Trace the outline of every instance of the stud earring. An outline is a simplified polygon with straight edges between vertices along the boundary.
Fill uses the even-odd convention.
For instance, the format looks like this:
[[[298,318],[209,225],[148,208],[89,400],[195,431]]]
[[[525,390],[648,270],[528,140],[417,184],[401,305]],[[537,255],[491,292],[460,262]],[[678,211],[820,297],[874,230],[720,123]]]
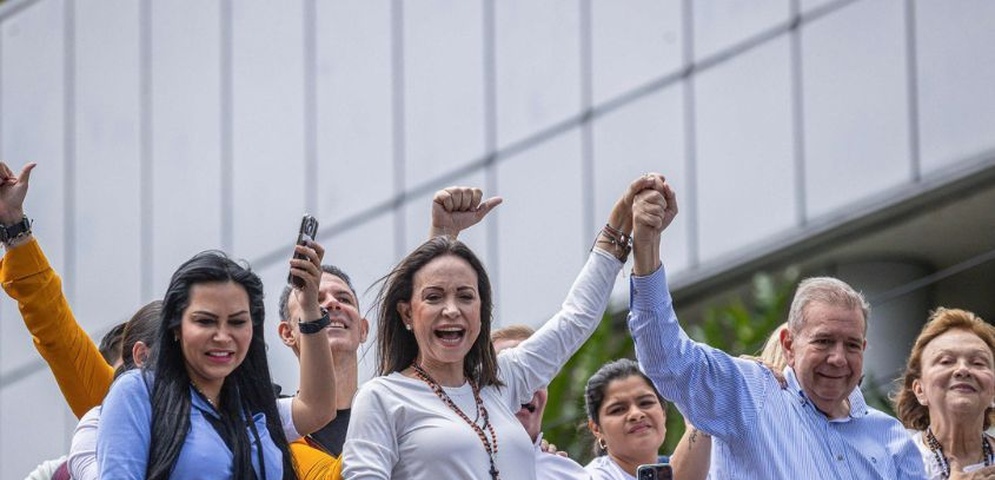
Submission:
[[[412,330],[412,326],[411,325],[406,323],[405,325],[405,329],[408,331],[410,331]]]

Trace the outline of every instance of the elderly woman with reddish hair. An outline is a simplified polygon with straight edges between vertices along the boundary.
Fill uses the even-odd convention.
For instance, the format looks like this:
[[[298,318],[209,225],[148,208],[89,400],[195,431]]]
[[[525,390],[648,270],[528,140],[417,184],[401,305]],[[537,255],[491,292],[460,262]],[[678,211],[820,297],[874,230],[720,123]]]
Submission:
[[[995,417],[995,329],[973,313],[964,310],[940,308],[933,313],[914,344],[895,404],[897,415],[906,427],[915,430],[914,441],[921,451],[928,479],[962,478],[995,478],[994,438],[986,432]]]

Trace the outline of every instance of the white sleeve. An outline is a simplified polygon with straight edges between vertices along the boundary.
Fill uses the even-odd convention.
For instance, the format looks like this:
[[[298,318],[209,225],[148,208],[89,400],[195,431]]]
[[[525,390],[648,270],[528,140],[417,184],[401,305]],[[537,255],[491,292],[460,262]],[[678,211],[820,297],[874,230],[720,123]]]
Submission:
[[[294,423],[292,415],[292,409],[293,397],[277,398],[277,407],[284,433],[288,442],[292,442],[300,439],[302,436],[297,430]]]
[[[577,351],[596,329],[606,308],[614,283],[622,265],[617,259],[595,248],[591,253],[585,265],[577,277],[559,311],[532,336],[517,346],[504,351],[499,357],[499,365],[502,370],[502,379],[509,387],[509,394],[518,398],[506,398],[514,412],[518,409],[517,405],[528,402],[536,390],[549,383],[571,356]]]
[[[24,480],[50,480],[62,464],[66,459],[65,455],[57,459],[47,460],[40,464],[31,472],[27,476]]]
[[[390,399],[385,397],[386,393],[380,384],[373,380],[360,387],[353,403],[346,440],[343,447],[342,462],[343,467],[342,478],[347,480],[370,479],[385,480],[390,479],[395,465],[399,459],[398,439],[389,405]]]
[[[99,480],[99,475],[96,460],[97,429],[99,425],[101,410],[101,406],[96,406],[87,412],[80,420],[75,429],[71,442],[67,465],[71,478],[75,480]]]

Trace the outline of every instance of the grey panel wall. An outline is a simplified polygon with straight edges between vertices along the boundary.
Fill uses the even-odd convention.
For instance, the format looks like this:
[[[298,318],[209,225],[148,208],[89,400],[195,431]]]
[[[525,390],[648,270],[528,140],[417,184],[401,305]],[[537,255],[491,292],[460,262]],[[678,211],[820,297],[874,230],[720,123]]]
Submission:
[[[493,217],[464,237],[486,260],[496,286],[498,323],[539,323],[556,309],[616,197],[636,174],[660,170],[676,185],[682,212],[664,239],[664,255],[675,285],[700,276],[850,219],[856,204],[867,210],[887,203],[896,190],[907,191],[995,162],[995,59],[993,55],[995,8],[985,2],[918,2],[821,0],[616,2],[605,0],[544,2],[352,0],[270,3],[259,1],[97,2],[84,5],[64,0],[8,0],[0,9],[0,155],[15,168],[38,161],[27,209],[84,327],[95,336],[161,293],[176,265],[201,249],[222,248],[251,261],[268,286],[269,343],[275,378],[289,389],[296,388],[296,359],[275,338],[276,300],[284,281],[290,242],[303,211],[317,212],[329,260],[350,271],[361,294],[425,234],[432,191],[451,184],[472,182],[506,198]],[[0,307],[0,471],[22,474],[44,459],[64,453],[74,421],[32,345],[13,302],[2,296]],[[364,356],[364,375],[371,372],[373,353]],[[25,438],[27,431],[45,431],[46,439]]]

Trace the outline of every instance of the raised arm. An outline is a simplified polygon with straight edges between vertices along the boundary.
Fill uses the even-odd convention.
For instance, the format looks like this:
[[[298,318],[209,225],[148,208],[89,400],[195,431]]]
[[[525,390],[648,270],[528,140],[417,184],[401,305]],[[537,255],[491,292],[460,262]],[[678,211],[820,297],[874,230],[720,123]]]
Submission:
[[[36,349],[49,366],[67,402],[75,415],[79,418],[93,407],[100,404],[110,387],[114,372],[101,355],[97,346],[77,322],[62,291],[61,280],[51,267],[41,248],[29,231],[17,238],[11,239],[4,244],[6,252],[0,263],[0,282],[8,295],[16,301],[25,324],[33,338]],[[24,219],[23,203],[28,190],[30,175],[36,164],[27,164],[17,177],[6,164],[0,162],[0,224],[6,227],[14,226]]]
[[[326,426],[336,415],[336,378],[332,352],[328,345],[328,338],[325,330],[329,323],[327,312],[323,312],[318,303],[318,291],[322,274],[321,263],[324,253],[324,247],[313,241],[306,245],[297,245],[294,252],[306,258],[291,258],[290,263],[290,273],[305,283],[303,288],[294,288],[290,295],[298,295],[304,318],[290,319],[293,328],[300,328],[299,342],[300,354],[300,388],[292,403],[292,414],[295,428],[302,435],[306,435]]]
[[[493,208],[502,203],[503,199],[497,196],[483,201],[482,192],[479,188],[453,186],[436,192],[433,198],[429,238],[446,235],[456,240],[460,232],[480,222]]]
[[[534,391],[549,382],[596,329],[606,308],[615,280],[629,252],[629,236],[632,226],[632,203],[637,193],[649,188],[658,188],[657,180],[644,176],[634,180],[616,202],[603,228],[599,232],[590,256],[571,288],[559,311],[529,338],[517,346],[503,352],[500,358],[507,366],[515,371],[514,378],[520,382],[517,386],[519,396],[530,397]]]
[[[652,380],[662,395],[673,402],[689,420],[701,430],[720,437],[734,436],[752,426],[760,401],[771,386],[778,388],[768,369],[755,362],[735,359],[722,352],[692,341],[678,324],[660,256],[659,244],[663,230],[670,224],[677,212],[677,200],[672,188],[665,184],[661,190],[641,192],[635,199],[633,209],[634,228],[633,239],[635,256],[631,288],[631,302],[628,322],[640,367]]]

